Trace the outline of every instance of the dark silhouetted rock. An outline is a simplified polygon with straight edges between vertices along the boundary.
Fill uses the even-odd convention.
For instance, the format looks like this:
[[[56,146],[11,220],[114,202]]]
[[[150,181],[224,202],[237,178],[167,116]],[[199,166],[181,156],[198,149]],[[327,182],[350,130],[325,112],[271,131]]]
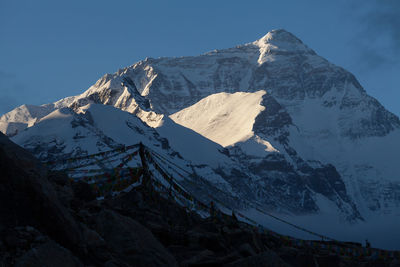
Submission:
[[[271,251],[267,251],[257,255],[244,258],[236,261],[225,266],[234,267],[251,267],[255,266],[262,267],[286,267],[290,266],[281,259],[279,257],[277,254]]]
[[[130,218],[109,210],[104,210],[97,215],[95,219],[95,230],[101,235],[111,248],[124,258],[130,264],[137,266],[178,266],[174,258],[155,238],[149,230],[134,220]]]
[[[9,141],[0,132],[0,168],[2,172],[0,176],[0,231],[4,228],[30,225],[49,235],[54,240],[70,248],[76,248],[80,245],[81,235],[77,224],[69,212],[60,202],[54,189],[44,174],[46,170],[31,156],[21,148]]]
[[[62,247],[53,241],[49,241],[37,247],[31,249],[21,257],[16,260],[15,267],[83,267],[83,264],[68,250]]]

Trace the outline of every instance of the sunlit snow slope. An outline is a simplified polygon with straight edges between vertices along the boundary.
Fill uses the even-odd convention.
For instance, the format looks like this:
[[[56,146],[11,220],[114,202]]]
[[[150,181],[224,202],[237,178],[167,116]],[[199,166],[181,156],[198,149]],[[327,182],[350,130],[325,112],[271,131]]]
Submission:
[[[255,118],[265,107],[261,106],[262,97],[266,92],[262,90],[257,92],[251,93],[239,92],[231,94],[227,93],[218,93],[207,97],[195,104],[169,116],[174,122],[191,129],[219,144],[226,147],[234,144],[240,141],[245,141],[254,135],[252,130]]]

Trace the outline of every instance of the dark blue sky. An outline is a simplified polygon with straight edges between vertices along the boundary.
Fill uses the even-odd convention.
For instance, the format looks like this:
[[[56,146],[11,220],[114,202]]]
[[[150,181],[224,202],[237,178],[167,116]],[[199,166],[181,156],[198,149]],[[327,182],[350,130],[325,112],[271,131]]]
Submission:
[[[272,29],[283,28],[291,32],[322,56],[354,73],[366,90],[392,112],[400,116],[400,0],[355,0],[350,2],[345,0],[327,1],[316,0],[302,1],[214,1],[177,1],[171,0],[150,1],[104,1],[100,0],[70,1],[23,0],[13,1],[0,0],[0,115],[23,103],[43,104],[83,92],[105,73],[111,73],[147,57],[196,55],[215,49],[226,48],[256,40]]]

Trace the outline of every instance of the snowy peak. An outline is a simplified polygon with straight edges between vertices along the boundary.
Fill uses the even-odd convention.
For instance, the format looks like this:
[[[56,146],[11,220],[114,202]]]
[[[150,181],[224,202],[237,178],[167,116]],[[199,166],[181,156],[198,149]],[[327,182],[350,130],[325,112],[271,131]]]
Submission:
[[[217,50],[198,56],[169,58],[147,59],[102,77],[83,94],[38,107],[22,106],[0,117],[0,131],[14,136],[12,140],[32,151],[43,160],[102,151],[124,144],[128,145],[140,141],[164,154],[168,153],[173,161],[178,161],[220,188],[229,188],[228,192],[248,201],[255,201],[274,211],[298,214],[330,214],[351,221],[386,213],[400,214],[400,166],[398,162],[400,147],[400,119],[388,111],[365,91],[352,74],[319,56],[292,34],[284,30],[273,30],[259,40],[232,48]]]
[[[292,34],[284,30],[272,30],[262,38],[252,43],[228,49],[219,50],[199,56],[190,57],[147,59],[112,74],[106,74],[85,92],[80,95],[37,108],[45,111],[44,114],[34,114],[26,109],[14,110],[0,119],[0,130],[9,135],[13,135],[32,125],[42,117],[57,108],[68,107],[75,109],[93,103],[109,105],[134,114],[153,127],[158,127],[161,123],[163,115],[171,115],[194,105],[206,97],[219,93],[256,92],[263,90],[276,100],[278,104],[294,118],[293,123],[300,129],[308,129],[306,121],[314,112],[306,112],[308,100],[317,100],[314,107],[326,111],[320,121],[332,121],[332,127],[337,128],[339,133],[344,136],[355,137],[384,135],[399,127],[400,123],[397,117],[387,111],[375,100],[368,96],[352,74],[317,55]],[[305,118],[296,120],[297,114],[306,114]]]
[[[20,106],[13,110],[7,113],[0,117],[0,131],[9,136],[14,136],[27,127],[31,127],[41,118],[45,116],[52,111],[52,104],[48,104],[42,106],[24,105]]]
[[[260,48],[260,56],[258,62],[260,65],[265,62],[264,58],[268,55],[286,55],[296,53],[301,53],[316,54],[313,50],[304,45],[302,41],[292,34],[282,29],[277,30],[273,30],[260,39],[252,43]]]
[[[255,42],[257,42],[261,46],[262,44],[266,45],[267,44],[272,44],[276,42],[291,44],[304,45],[303,42],[291,33],[283,29],[277,29],[269,32],[264,36]]]

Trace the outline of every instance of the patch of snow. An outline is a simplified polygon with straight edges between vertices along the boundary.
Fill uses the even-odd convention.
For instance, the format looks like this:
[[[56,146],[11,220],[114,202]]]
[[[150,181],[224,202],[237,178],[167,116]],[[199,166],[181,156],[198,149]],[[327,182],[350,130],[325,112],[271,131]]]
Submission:
[[[265,109],[260,103],[265,92],[264,89],[253,93],[237,92],[232,94],[226,93],[219,93],[211,95],[201,100],[195,104],[169,116],[175,122],[183,126],[191,129],[199,133],[209,139],[225,147],[233,145],[238,142],[243,142],[251,138],[254,134],[252,130],[255,119],[259,113]]]
[[[215,168],[222,164],[230,162],[228,158],[223,154],[218,151],[224,149],[219,145],[207,139],[201,135],[187,128],[180,126],[167,117],[161,126],[157,128],[157,131],[161,136],[166,138],[171,146],[182,155],[182,157],[193,162],[195,164],[206,164],[214,168]]]

